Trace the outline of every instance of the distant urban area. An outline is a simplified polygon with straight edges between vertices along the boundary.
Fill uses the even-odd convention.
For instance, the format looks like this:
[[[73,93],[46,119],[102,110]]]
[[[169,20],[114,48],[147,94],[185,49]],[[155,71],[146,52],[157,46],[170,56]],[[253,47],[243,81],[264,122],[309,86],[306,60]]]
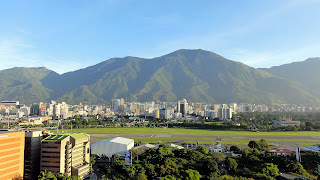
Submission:
[[[48,120],[65,119],[76,116],[85,117],[89,115],[97,115],[98,117],[107,118],[118,116],[133,117],[145,117],[145,119],[155,118],[156,119],[176,121],[209,120],[236,120],[240,117],[236,114],[243,113],[273,113],[271,112],[280,113],[311,113],[320,112],[320,106],[308,106],[289,104],[273,104],[268,106],[263,104],[239,104],[235,103],[227,104],[190,103],[185,99],[175,102],[125,102],[125,99],[113,99],[109,105],[90,105],[84,102],[77,105],[72,105],[62,102],[51,101],[50,103],[45,103],[41,102],[28,105],[19,104],[19,101],[0,101],[0,119],[4,122],[8,121],[12,122],[16,121],[20,123],[19,125],[37,124],[37,119],[41,119],[43,122]],[[287,125],[301,125],[296,123],[287,123]],[[278,123],[278,125],[282,125],[284,123]],[[288,118],[287,121],[291,118],[285,117],[282,118]]]
[[[16,101],[1,101],[0,105],[1,113],[1,121],[0,142],[1,150],[0,159],[13,159],[4,167],[0,167],[0,179],[111,179],[225,179],[274,179],[278,178],[287,179],[317,179],[317,166],[320,162],[318,139],[319,133],[312,130],[320,130],[320,107],[282,104],[274,104],[269,106],[261,104],[220,104],[190,103],[185,99],[175,102],[126,102],[122,99],[113,99],[109,105],[91,105],[84,103],[77,105],[69,105],[65,102],[35,103],[28,105],[23,105]],[[290,133],[300,131],[299,134]]]

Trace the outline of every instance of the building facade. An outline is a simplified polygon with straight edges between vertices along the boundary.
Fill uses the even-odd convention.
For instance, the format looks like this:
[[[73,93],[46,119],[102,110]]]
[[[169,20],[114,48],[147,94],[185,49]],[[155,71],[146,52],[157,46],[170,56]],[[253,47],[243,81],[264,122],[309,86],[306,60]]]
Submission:
[[[25,141],[24,160],[24,174],[23,176],[25,180],[32,180],[37,179],[40,172],[40,164],[41,144],[41,140],[43,139],[43,135],[42,131],[26,131],[25,134]]]
[[[25,136],[25,132],[23,131],[0,131],[0,179],[3,180],[10,180],[15,177],[19,177],[17,176],[23,177],[24,169],[24,156]]]
[[[187,112],[188,106],[188,104],[186,99],[182,99],[184,100],[178,101],[177,106],[177,112],[182,114],[183,116],[187,115],[188,111]]]
[[[64,173],[70,176],[78,176],[82,179],[90,173],[90,136],[86,134],[82,133],[70,133],[72,134],[51,135],[46,138],[42,140],[41,151],[41,171],[45,170],[57,173]]]

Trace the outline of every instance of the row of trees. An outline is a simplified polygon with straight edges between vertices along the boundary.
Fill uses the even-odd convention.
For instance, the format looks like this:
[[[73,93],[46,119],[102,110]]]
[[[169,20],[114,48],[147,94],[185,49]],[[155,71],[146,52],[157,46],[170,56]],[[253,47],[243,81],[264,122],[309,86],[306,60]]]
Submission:
[[[208,124],[205,122],[213,122],[217,121],[216,119],[212,120],[203,118],[204,117],[198,117],[199,121],[193,121],[189,122],[179,123],[169,125],[169,127],[187,127],[211,129],[222,130],[241,130],[254,131],[258,130],[271,131],[307,131],[320,130],[320,112],[312,112],[308,113],[302,112],[294,112],[296,113],[290,112],[286,113],[280,112],[254,112],[250,113],[239,113],[233,117],[232,121],[225,121],[221,124]],[[272,120],[280,120],[286,118],[290,118],[295,121],[301,121],[301,126],[296,126],[276,127],[272,126]]]
[[[65,174],[57,173],[53,173],[49,171],[41,171],[38,177],[38,180],[81,180],[81,178],[76,176],[69,176]]]

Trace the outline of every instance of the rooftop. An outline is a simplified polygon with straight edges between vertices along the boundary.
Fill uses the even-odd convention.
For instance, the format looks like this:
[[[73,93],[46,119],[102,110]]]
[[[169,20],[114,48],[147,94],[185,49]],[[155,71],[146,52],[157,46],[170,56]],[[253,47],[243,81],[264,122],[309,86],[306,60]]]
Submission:
[[[303,148],[303,150],[316,152],[319,153],[320,153],[320,149],[319,144],[315,144],[315,145],[308,146]]]
[[[65,133],[61,135],[68,135],[72,137],[77,140],[82,139],[88,139],[89,137],[90,136],[84,133]]]
[[[59,142],[68,137],[70,135],[51,135],[49,136],[42,141],[56,142]]]
[[[123,144],[127,145],[133,142],[134,142],[134,140],[126,138],[119,137],[115,137],[115,138],[106,139],[98,142],[94,144],[96,144],[110,142],[121,144]]]
[[[16,132],[18,132],[20,131],[8,129],[0,129],[0,134],[4,134]]]

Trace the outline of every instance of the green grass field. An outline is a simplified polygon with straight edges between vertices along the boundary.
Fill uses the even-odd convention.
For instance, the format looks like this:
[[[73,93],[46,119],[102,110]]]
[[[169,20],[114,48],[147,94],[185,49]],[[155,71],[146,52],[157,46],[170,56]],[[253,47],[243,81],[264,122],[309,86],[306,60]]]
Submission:
[[[310,146],[315,144],[317,143],[297,143],[297,145],[308,146]]]
[[[90,134],[172,134],[172,135],[176,134],[199,135],[235,135],[242,136],[240,135],[251,136],[320,136],[320,132],[310,131],[288,132],[261,132],[239,131],[223,131],[207,129],[203,129],[173,128],[167,128],[169,129],[161,128],[129,128],[125,127],[127,128],[93,128],[77,129],[73,129],[73,132],[84,132]],[[70,130],[63,130],[66,132],[70,132]]]
[[[137,142],[141,141],[143,143],[156,143],[160,141],[163,143],[166,143],[180,141],[184,141],[185,143],[189,143],[210,144],[215,142],[215,138],[211,138],[198,136],[192,137],[161,137],[153,136],[158,134],[177,135],[222,135],[231,135],[240,136],[237,138],[227,137],[223,138],[223,144],[228,145],[247,145],[249,141],[254,140],[261,140],[256,136],[269,136],[264,139],[270,143],[276,142],[280,145],[285,142],[296,142],[297,145],[301,145],[306,146],[314,144],[319,143],[320,139],[308,139],[308,136],[320,136],[320,132],[309,131],[293,132],[261,132],[239,131],[221,131],[206,129],[177,128],[167,128],[169,129],[161,128],[125,128],[97,128],[75,129],[71,132],[82,132],[90,134],[105,134],[107,135],[98,138],[105,139],[109,138],[107,134],[129,134],[129,138],[133,139]],[[291,139],[287,139],[279,138],[279,136],[302,136],[306,139]],[[137,134],[147,134],[151,136],[142,137],[134,136]],[[66,132],[70,132],[70,130],[63,130]],[[273,138],[269,137],[271,136],[276,136]],[[245,136],[247,137],[240,137]]]
[[[133,139],[137,142],[148,143],[156,143],[160,141],[163,143],[175,142],[180,141],[184,141],[184,143],[193,144],[197,142],[200,144],[210,144],[215,143],[215,138],[211,138],[193,137],[184,138],[172,137],[136,137],[132,136],[127,138]],[[284,141],[294,142],[298,142],[295,144],[300,145],[307,146],[319,143],[319,140],[315,139],[314,140],[310,139],[265,139],[271,146],[273,142],[276,142],[281,145]],[[221,139],[223,140],[222,144],[229,145],[248,145],[249,141],[255,140],[257,141],[261,140],[256,138],[252,137],[254,138],[225,138]],[[112,137],[98,137],[101,139],[107,139]]]

